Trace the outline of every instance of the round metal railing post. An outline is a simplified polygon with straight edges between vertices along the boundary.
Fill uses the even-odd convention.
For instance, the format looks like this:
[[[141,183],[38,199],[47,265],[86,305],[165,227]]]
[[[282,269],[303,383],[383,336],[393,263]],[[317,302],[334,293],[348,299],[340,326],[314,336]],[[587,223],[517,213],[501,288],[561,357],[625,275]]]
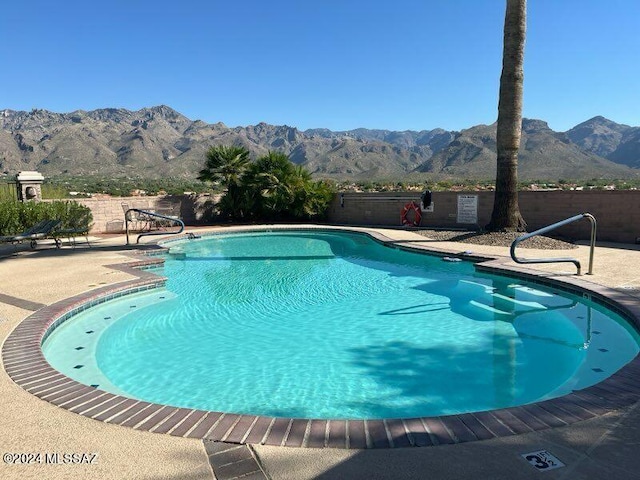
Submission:
[[[125,221],[126,241],[126,245],[130,245],[129,236],[129,212],[133,211],[130,209],[125,212]]]
[[[587,274],[592,276],[593,272],[593,266],[595,246],[596,238],[597,222],[594,216],[588,213],[584,213],[583,216],[589,219],[591,223],[590,251],[589,260],[589,265]]]

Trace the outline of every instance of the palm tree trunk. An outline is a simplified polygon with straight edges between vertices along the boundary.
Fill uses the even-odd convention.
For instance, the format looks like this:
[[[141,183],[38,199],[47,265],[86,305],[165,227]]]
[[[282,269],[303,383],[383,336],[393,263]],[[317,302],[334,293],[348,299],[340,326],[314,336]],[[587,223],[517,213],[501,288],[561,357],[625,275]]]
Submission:
[[[526,0],[507,0],[504,31],[503,66],[500,82],[497,133],[497,168],[493,210],[490,222],[486,228],[492,230],[522,231],[527,227],[519,211],[517,184],[517,173],[518,153],[521,136],[523,84],[524,77],[523,68],[526,27]]]

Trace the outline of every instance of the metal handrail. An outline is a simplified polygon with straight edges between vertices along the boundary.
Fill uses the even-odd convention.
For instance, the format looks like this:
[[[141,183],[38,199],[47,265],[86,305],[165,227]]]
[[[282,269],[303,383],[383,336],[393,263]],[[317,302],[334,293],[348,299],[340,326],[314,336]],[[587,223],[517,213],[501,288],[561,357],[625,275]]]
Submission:
[[[140,213],[149,217],[154,217],[174,222],[181,227],[179,230],[174,232],[145,232],[138,235],[136,242],[137,245],[141,237],[145,236],[158,235],[162,235],[179,234],[184,230],[185,226],[184,222],[181,219],[160,214],[153,212],[138,209],[134,208],[130,208],[125,213],[125,220],[126,240],[126,244],[129,245],[130,244],[129,237],[129,227],[130,217],[129,212],[136,212]]]
[[[516,238],[511,245],[510,251],[511,257],[516,263],[524,264],[535,263],[559,263],[563,262],[574,263],[577,268],[577,275],[581,275],[581,264],[577,259],[565,257],[553,258],[523,259],[516,256],[515,251],[518,244],[522,241],[537,235],[543,234],[560,227],[587,217],[591,223],[590,255],[589,258],[589,266],[587,274],[589,275],[593,274],[593,263],[596,234],[596,220],[594,216],[588,213],[582,213],[527,234]]]

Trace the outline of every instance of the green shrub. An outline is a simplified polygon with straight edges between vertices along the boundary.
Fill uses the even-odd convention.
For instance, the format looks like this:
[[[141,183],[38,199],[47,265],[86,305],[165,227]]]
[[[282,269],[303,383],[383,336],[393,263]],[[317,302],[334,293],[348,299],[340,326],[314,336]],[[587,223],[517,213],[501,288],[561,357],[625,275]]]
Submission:
[[[22,204],[14,200],[0,200],[0,235],[7,235],[20,232],[26,230],[20,226],[22,226],[23,222],[21,218]]]
[[[93,219],[91,209],[73,201],[29,202],[6,201],[0,201],[0,235],[8,235],[20,233],[42,220],[49,219],[57,219],[61,220],[61,228],[89,228]]]
[[[5,183],[0,183],[0,202],[4,201],[15,200],[17,199],[17,195],[16,190],[14,185]]]
[[[208,151],[205,168],[200,173],[199,180],[218,183],[226,189],[217,206],[221,217],[227,219],[249,221],[319,220],[324,218],[335,191],[330,182],[313,181],[310,173],[301,166],[293,164],[287,155],[281,152],[269,152],[251,163],[249,159],[249,151],[243,147],[215,146]]]

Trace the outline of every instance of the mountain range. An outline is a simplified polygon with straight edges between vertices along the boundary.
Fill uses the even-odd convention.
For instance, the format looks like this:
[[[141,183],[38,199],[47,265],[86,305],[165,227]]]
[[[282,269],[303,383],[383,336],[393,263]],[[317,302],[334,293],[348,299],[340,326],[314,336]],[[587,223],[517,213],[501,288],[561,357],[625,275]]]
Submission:
[[[206,149],[215,144],[232,144],[246,146],[254,158],[273,150],[286,152],[294,163],[302,165],[317,178],[353,179],[404,178],[419,174],[423,176],[490,179],[495,177],[496,149],[496,125],[479,125],[460,131],[437,129],[425,131],[398,131],[363,129],[344,131],[313,129],[302,131],[290,126],[276,126],[263,123],[252,126],[230,128],[221,123],[210,124],[199,120],[192,120],[164,105],[134,111],[112,108],[66,113],[56,113],[40,109],[29,111],[0,110],[0,174],[11,175],[23,170],[37,170],[48,176],[64,174],[160,178],[168,176],[194,178],[203,165]],[[564,132],[555,132],[542,120],[524,119],[519,164],[520,179],[575,179],[640,177],[640,128],[619,124],[598,115]]]

